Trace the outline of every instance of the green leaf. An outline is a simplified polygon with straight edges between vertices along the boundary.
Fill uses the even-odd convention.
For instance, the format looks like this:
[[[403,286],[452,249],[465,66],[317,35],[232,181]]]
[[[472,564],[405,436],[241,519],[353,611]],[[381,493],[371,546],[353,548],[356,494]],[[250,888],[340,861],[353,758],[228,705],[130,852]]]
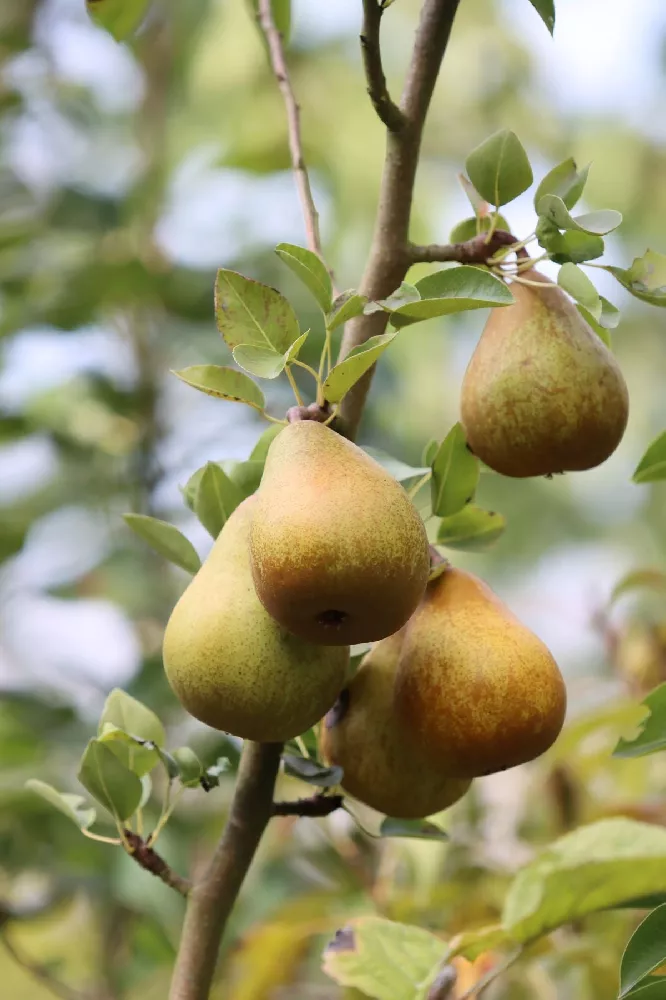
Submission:
[[[204,772],[203,766],[195,752],[188,747],[184,747],[174,750],[172,755],[178,766],[179,779],[184,787],[197,787]]]
[[[587,275],[576,265],[572,263],[564,263],[558,273],[558,283],[574,300],[587,309],[592,316],[598,321],[602,312],[602,303],[596,288]]]
[[[291,775],[309,784],[320,787],[334,787],[340,784],[343,774],[342,768],[336,766],[328,767],[319,764],[313,760],[290,754],[284,754],[283,759],[286,772]]]
[[[150,775],[146,773],[140,777],[140,780],[142,788],[142,793],[138,808],[143,809],[150,799],[153,787]]]
[[[530,0],[530,2],[540,16],[550,33],[553,35],[555,24],[555,0]]]
[[[138,29],[145,17],[152,0],[86,0],[87,11],[93,22],[104,29],[118,41],[122,41],[130,37]]]
[[[648,588],[660,591],[666,590],[666,573],[660,570],[649,568],[632,571],[626,574],[614,587],[609,600],[609,607],[616,601],[627,593],[640,588]]]
[[[26,788],[37,794],[74,822],[79,829],[88,830],[95,821],[96,817],[96,812],[94,808],[85,806],[85,801],[83,797],[78,795],[59,792],[49,784],[37,779],[29,779],[25,784]]]
[[[365,306],[368,301],[367,297],[359,294],[354,289],[343,292],[336,297],[327,316],[326,326],[331,330],[362,314]]]
[[[634,259],[632,265],[628,270],[609,265],[604,268],[615,277],[624,288],[637,298],[655,306],[666,307],[666,255],[660,254],[649,249],[642,257]]]
[[[160,754],[158,748],[153,744],[132,735],[110,723],[104,723],[100,728],[98,736],[99,741],[109,748],[125,767],[141,778],[148,774],[160,761]]]
[[[142,786],[138,777],[122,764],[110,749],[98,740],[94,739],[89,742],[82,758],[78,776],[79,780],[95,799],[99,802],[113,815],[121,821],[125,821],[136,811],[142,796]]]
[[[503,205],[512,201],[531,186],[533,174],[526,152],[514,132],[507,130],[502,130],[491,136],[469,154],[466,161],[467,173],[477,191],[491,204],[497,206]]]
[[[484,200],[469,179],[461,172],[458,176],[459,182],[468,199],[476,217],[481,218],[485,218],[490,214],[490,207],[485,199]]]
[[[134,532],[165,558],[190,573],[195,574],[201,566],[200,558],[189,540],[173,524],[145,515],[128,513],[123,515],[125,521]]]
[[[479,233],[487,232],[490,228],[492,219],[492,215],[487,215],[477,219],[477,217],[470,217],[457,224],[451,231],[449,238],[449,243],[455,243],[466,242],[474,238],[478,235],[477,228]],[[495,225],[495,229],[510,231],[509,225],[506,219],[500,214]]]
[[[276,248],[276,252],[279,257],[306,286],[311,292],[324,314],[328,314],[332,304],[332,283],[330,275],[325,265],[318,255],[307,249],[286,243],[281,243]]]
[[[232,349],[240,345],[250,345],[267,349],[283,355],[300,336],[298,321],[291,305],[281,293],[275,289],[230,270],[219,269],[215,285],[215,309],[218,328],[228,346]]]
[[[208,791],[214,787],[218,787],[220,783],[219,777],[230,770],[230,760],[225,757],[219,757],[215,764],[206,768],[203,777],[200,778],[200,784]]]
[[[390,321],[394,327],[401,327],[427,319],[473,309],[509,305],[514,301],[513,296],[506,284],[485,269],[466,265],[461,265],[433,273],[420,280],[415,286],[422,297],[420,301],[404,304],[391,313]]]
[[[426,474],[429,470],[427,466],[423,467],[413,467],[409,465],[381,450],[370,446],[363,446],[363,450],[379,464],[394,478],[398,481],[404,483],[408,481],[420,478]]]
[[[339,931],[323,953],[323,971],[341,986],[354,987],[376,1000],[413,1000],[427,979],[445,956],[446,945],[440,938],[416,926],[397,923],[377,917],[356,917]]]
[[[537,208],[542,197],[548,194],[553,194],[561,198],[567,208],[572,209],[580,198],[586,183],[589,170],[589,164],[579,172],[573,158],[568,158],[553,168],[542,180],[538,186],[534,196],[534,207]]]
[[[644,454],[633,475],[633,481],[638,484],[658,481],[666,478],[666,431],[664,431],[652,442]]]
[[[503,533],[506,527],[506,520],[502,515],[492,511],[488,511],[469,503],[456,513],[451,516],[442,518],[438,527],[437,536],[437,544],[448,548],[469,551],[483,551],[492,546]]]
[[[625,995],[632,1000],[666,1000],[666,977],[662,976],[650,976],[641,983],[639,987]]]
[[[430,439],[423,449],[422,456],[422,462],[425,467],[430,467],[432,464],[439,448],[440,444],[436,439]]]
[[[449,839],[448,834],[433,824],[423,820],[408,820],[386,817],[382,822],[379,829],[379,836],[384,838],[391,837],[396,837],[418,839],[443,842]]]
[[[610,333],[595,317],[591,312],[579,303],[577,303],[576,307],[583,318],[586,322],[599,337],[610,350],[612,345]]]
[[[445,517],[455,514],[474,498],[480,475],[478,459],[468,450],[464,431],[460,423],[456,423],[447,435],[439,448],[432,464],[432,514]]]
[[[213,462],[208,462],[204,468],[198,482],[194,502],[194,512],[201,523],[213,538],[217,538],[225,523],[244,498],[239,488],[227,475],[219,465]]]
[[[240,344],[232,352],[234,360],[239,367],[260,378],[271,379],[278,377],[285,368],[286,356],[266,347],[249,344]]]
[[[489,926],[469,931],[464,931],[451,940],[450,944],[449,959],[459,955],[473,961],[486,952],[499,949],[515,943],[507,934],[503,927],[497,923]]]
[[[621,960],[619,998],[623,998],[662,965],[666,963],[666,905],[662,905],[651,912],[642,922],[629,940]]]
[[[578,920],[591,913],[611,908],[630,898],[649,892],[662,891],[666,888],[666,831],[653,825],[622,818],[614,818],[599,821],[582,827],[554,842],[516,876],[506,897],[502,917],[503,928],[520,943],[539,937],[562,925]]]
[[[285,356],[285,360],[286,364],[292,364],[299,356],[300,352],[308,337],[310,332],[308,329],[306,332],[302,334],[290,347]]]
[[[638,734],[631,740],[620,739],[613,753],[613,757],[626,758],[634,758],[646,756],[666,750],[666,683],[662,683],[651,692],[641,703],[649,712],[641,722]]]
[[[338,403],[349,390],[374,364],[380,356],[398,334],[392,332],[371,337],[364,343],[353,349],[346,358],[332,369],[323,384],[324,399],[332,403]]]
[[[602,312],[599,321],[604,328],[611,330],[616,328],[619,324],[621,315],[619,309],[607,299],[603,296],[599,296],[602,306]]]
[[[541,218],[536,228],[537,236],[539,243],[546,251],[550,253],[555,263],[562,264],[569,262],[576,264],[595,259],[603,255],[605,248],[604,240],[599,236],[589,234],[576,230],[568,230],[562,234],[551,222]]]
[[[273,424],[261,433],[250,455],[250,460],[264,463],[271,444],[275,437],[284,429],[281,425]]]
[[[125,691],[115,687],[109,694],[105,702],[99,722],[98,734],[102,732],[105,725],[111,725],[137,738],[151,742],[162,748],[167,740],[163,724],[155,713]]]
[[[589,234],[603,236],[618,228],[622,221],[622,214],[614,210],[603,210],[572,217],[563,199],[553,194],[546,194],[540,200],[537,207],[538,215],[550,222],[559,229],[580,231]]]
[[[416,287],[405,281],[403,281],[397,290],[386,298],[369,303],[363,311],[367,314],[377,310],[371,307],[379,306],[386,311],[390,312],[402,305],[417,301],[422,297]]]
[[[265,405],[265,399],[261,390],[247,375],[232,368],[213,365],[195,365],[172,373],[189,385],[209,395],[230,401],[246,403],[263,413]]]

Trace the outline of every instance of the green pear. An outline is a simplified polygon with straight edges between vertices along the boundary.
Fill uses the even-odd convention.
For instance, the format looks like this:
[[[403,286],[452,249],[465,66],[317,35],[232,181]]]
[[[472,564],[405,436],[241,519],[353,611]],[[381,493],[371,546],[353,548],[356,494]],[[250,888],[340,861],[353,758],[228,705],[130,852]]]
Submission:
[[[314,646],[286,632],[266,611],[256,596],[250,565],[248,537],[256,499],[254,495],[241,503],[225,524],[204,564],[176,604],[166,627],[163,650],[165,671],[172,689],[190,714],[212,727],[247,739],[264,742],[280,742],[300,735],[317,722],[332,705],[345,682],[349,664],[349,649]]]
[[[259,598],[273,617],[291,632],[313,642],[328,645],[346,645],[380,639],[400,629],[422,598],[429,571],[429,548],[424,524],[404,489],[377,462],[352,443],[320,423],[308,420],[292,423],[281,431],[270,446],[252,523],[250,542],[254,579]]]
[[[566,708],[566,690],[559,668],[546,646],[512,614],[503,602],[475,575],[450,567],[428,585],[424,599],[405,628],[396,677],[395,711],[423,751],[461,777],[474,777],[500,771],[534,759],[549,748],[562,730]]]
[[[398,818],[422,818],[445,809],[463,796],[472,782],[451,776],[451,772],[418,751],[408,728],[403,727],[394,709],[394,685],[402,638],[402,631],[377,643],[364,658],[355,676],[321,724],[320,748],[325,761],[343,767],[342,787],[347,793],[376,810]]]
[[[550,285],[539,287],[512,282],[515,304],[492,310],[464,377],[461,396],[461,418],[471,450],[487,465],[505,476],[526,477],[589,469],[602,463],[613,453],[622,438],[628,419],[628,394],[624,378],[612,354],[561,289]],[[531,269],[522,275],[531,282],[542,283],[549,279]]]

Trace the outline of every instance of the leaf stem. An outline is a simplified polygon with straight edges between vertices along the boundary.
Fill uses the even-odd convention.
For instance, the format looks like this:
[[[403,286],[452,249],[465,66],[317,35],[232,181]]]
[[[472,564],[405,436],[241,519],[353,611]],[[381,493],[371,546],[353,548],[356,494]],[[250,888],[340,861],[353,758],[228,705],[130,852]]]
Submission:
[[[430,469],[408,490],[408,496],[412,501],[420,490],[432,477],[432,469]]]
[[[88,838],[95,841],[111,844],[115,846],[121,846],[122,842],[121,838],[114,838],[96,834],[81,827],[81,833]]]
[[[290,365],[285,366],[285,371],[296,399],[297,405],[302,407],[305,405],[297,385],[293,376],[290,369]]]

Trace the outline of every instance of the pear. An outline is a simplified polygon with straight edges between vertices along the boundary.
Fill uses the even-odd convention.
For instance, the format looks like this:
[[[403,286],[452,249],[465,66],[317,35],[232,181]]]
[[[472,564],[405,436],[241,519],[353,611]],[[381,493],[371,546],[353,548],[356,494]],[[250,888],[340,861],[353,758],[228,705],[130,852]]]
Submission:
[[[463,796],[470,786],[470,781],[452,777],[449,771],[433,763],[416,749],[409,731],[403,728],[394,710],[394,683],[402,639],[402,632],[379,641],[364,658],[355,676],[321,724],[320,748],[325,761],[343,767],[342,787],[347,793],[376,810],[398,818],[422,818],[445,809]]]
[[[624,433],[628,417],[628,395],[625,381],[614,357],[560,288],[547,285],[542,288],[515,283],[510,286],[516,303],[492,310],[464,377],[461,398],[461,416],[470,449],[487,465],[505,476],[526,477],[589,469],[602,463],[614,452]],[[537,284],[548,281],[543,275],[531,269],[522,275]]]
[[[243,501],[226,522],[204,564],[176,604],[165,630],[163,653],[165,670],[171,687],[189,713],[209,726],[247,739],[265,742],[279,742],[298,736],[312,726],[330,708],[345,683],[350,657],[348,648],[328,648],[309,644],[288,633],[266,612],[255,593],[250,564],[248,541],[252,512],[257,500],[253,496]]]
[[[283,627],[307,640],[325,645],[346,645],[380,639],[399,630],[412,613],[423,595],[429,571],[429,548],[424,524],[403,488],[377,462],[352,443],[320,423],[308,420],[292,423],[279,433],[269,448],[249,538],[256,591],[264,606]]]
[[[397,671],[395,689],[395,711],[423,751],[460,777],[475,777],[510,768],[533,759],[548,749],[561,731],[566,709],[566,689],[558,667],[546,646],[514,616],[485,583],[471,573],[449,567],[429,584],[423,601],[406,626]]]

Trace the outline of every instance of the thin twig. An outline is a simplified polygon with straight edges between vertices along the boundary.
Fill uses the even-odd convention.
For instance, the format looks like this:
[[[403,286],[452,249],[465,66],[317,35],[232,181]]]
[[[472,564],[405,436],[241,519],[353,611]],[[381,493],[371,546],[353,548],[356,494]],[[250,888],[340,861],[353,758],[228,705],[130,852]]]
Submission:
[[[179,892],[182,896],[187,897],[191,889],[191,883],[173,871],[167,863],[141,836],[126,829],[124,833],[129,849],[128,853],[142,868],[159,878],[167,885]]]
[[[273,806],[273,815],[278,816],[325,817],[343,806],[343,795],[330,795],[318,794],[309,798],[301,799],[295,801],[275,802]]]
[[[368,92],[375,111],[380,119],[390,131],[397,132],[404,127],[406,120],[401,110],[392,100],[389,93],[383,66],[380,43],[380,27],[384,8],[378,0],[363,0],[364,19],[360,39]]]
[[[242,752],[231,809],[223,835],[207,868],[191,889],[168,1000],[208,1000],[215,969],[221,936],[264,831],[272,815],[274,789],[283,744],[260,744],[246,741]]]
[[[399,286],[413,261],[410,257],[408,238],[414,186],[425,119],[460,0],[424,0],[400,107],[406,123],[398,132],[387,131],[387,149],[372,243],[368,260],[359,291],[373,301],[385,298]],[[372,376],[372,368],[346,395],[341,404],[335,427],[351,439],[356,435]],[[346,325],[340,352],[340,361],[355,347],[364,343],[371,337],[384,332],[389,317],[384,311],[356,317]]]
[[[323,260],[319,227],[319,217],[314,201],[303,153],[300,125],[300,110],[291,83],[285,55],[282,35],[276,26],[272,11],[271,0],[259,0],[257,14],[258,22],[267,42],[272,69],[283,98],[287,116],[289,145],[293,170],[300,199],[304,218],[308,248],[315,253]]]
[[[89,993],[78,990],[64,983],[59,979],[45,966],[26,957],[9,939],[5,930],[0,936],[0,939],[6,950],[13,960],[25,971],[41,983],[55,996],[67,1000],[94,1000],[93,996]]]
[[[465,242],[444,245],[434,244],[424,246],[412,244],[408,245],[407,252],[411,263],[454,262],[462,264],[487,264],[499,249],[506,247],[507,253],[511,253],[511,248],[515,245],[517,254],[522,256],[526,253],[515,236],[503,230],[496,230],[493,234],[491,240],[487,241],[487,234],[483,233]]]

